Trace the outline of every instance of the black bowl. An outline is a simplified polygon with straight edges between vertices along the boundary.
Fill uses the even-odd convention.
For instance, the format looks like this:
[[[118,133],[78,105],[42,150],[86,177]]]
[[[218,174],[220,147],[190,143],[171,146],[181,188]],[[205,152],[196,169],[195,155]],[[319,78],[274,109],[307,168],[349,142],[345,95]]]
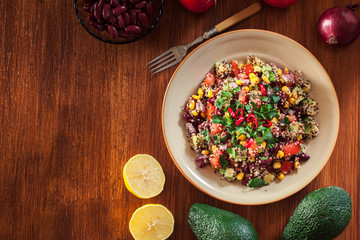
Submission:
[[[129,43],[134,42],[144,37],[152,31],[155,27],[159,21],[164,9],[164,0],[152,0],[153,10],[153,14],[149,18],[149,23],[147,28],[142,28],[141,33],[137,34],[129,34],[129,37],[123,37],[119,36],[114,39],[106,27],[104,30],[100,30],[91,25],[89,17],[92,15],[85,9],[87,4],[82,0],[74,0],[74,7],[77,15],[80,22],[87,32],[91,34],[94,37],[102,41],[107,43],[118,44],[125,44]],[[123,31],[123,29],[118,28],[119,31]],[[107,23],[105,21],[104,26],[107,26]]]

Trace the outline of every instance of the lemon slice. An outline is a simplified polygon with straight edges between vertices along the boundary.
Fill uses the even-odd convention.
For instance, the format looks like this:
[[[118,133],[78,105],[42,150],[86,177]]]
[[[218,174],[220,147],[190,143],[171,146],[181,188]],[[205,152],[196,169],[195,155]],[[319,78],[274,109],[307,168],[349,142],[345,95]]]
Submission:
[[[123,172],[123,176],[126,188],[137,197],[147,199],[156,196],[162,192],[165,182],[165,176],[161,166],[158,161],[151,156],[146,154],[139,154],[134,156],[128,161],[124,167]]]
[[[133,214],[130,220],[129,225],[129,229],[131,233],[135,240],[161,240],[166,239],[172,234],[174,226],[174,219],[172,214],[167,208],[162,205],[158,204],[147,204],[137,209]]]

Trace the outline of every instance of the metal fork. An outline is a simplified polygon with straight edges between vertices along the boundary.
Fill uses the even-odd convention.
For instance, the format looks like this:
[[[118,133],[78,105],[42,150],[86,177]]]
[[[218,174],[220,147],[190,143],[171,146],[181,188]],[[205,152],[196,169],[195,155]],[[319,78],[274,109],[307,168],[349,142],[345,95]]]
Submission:
[[[192,42],[186,45],[181,45],[171,48],[151,61],[147,63],[149,70],[154,74],[164,70],[173,66],[179,63],[185,56],[189,48],[205,40],[209,39],[214,36],[228,28],[251,16],[255,14],[261,10],[261,5],[258,3],[254,3],[231,17],[218,24],[213,28],[207,31],[201,36],[196,39]]]

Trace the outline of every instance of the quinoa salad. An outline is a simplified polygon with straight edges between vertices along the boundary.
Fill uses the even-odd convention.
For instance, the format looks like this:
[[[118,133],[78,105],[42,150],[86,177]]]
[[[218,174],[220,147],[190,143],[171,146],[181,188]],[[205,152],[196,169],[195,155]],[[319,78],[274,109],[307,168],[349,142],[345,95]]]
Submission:
[[[251,188],[256,188],[267,185],[276,180],[281,181],[288,174],[294,171],[299,171],[303,162],[309,160],[310,156],[305,153],[305,142],[319,134],[319,129],[314,117],[319,111],[318,104],[315,100],[309,97],[311,82],[303,78],[299,72],[292,72],[286,68],[281,68],[272,63],[266,63],[256,56],[248,56],[243,63],[237,60],[229,61],[221,60],[216,62],[213,70],[206,74],[196,94],[192,95],[185,103],[184,112],[185,126],[189,135],[188,138],[192,149],[201,155],[195,160],[200,168],[210,165],[224,179],[230,182],[237,181]]]

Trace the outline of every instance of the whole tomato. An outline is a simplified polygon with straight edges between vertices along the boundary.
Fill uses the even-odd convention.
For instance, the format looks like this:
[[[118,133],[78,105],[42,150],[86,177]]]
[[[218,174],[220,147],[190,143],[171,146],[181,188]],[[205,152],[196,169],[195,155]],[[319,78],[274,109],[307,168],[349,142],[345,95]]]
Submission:
[[[200,13],[204,12],[215,4],[216,0],[180,0],[181,4],[186,8],[191,11],[196,13]]]
[[[295,0],[263,0],[269,5],[275,7],[281,8],[285,8],[289,7],[297,1]]]

